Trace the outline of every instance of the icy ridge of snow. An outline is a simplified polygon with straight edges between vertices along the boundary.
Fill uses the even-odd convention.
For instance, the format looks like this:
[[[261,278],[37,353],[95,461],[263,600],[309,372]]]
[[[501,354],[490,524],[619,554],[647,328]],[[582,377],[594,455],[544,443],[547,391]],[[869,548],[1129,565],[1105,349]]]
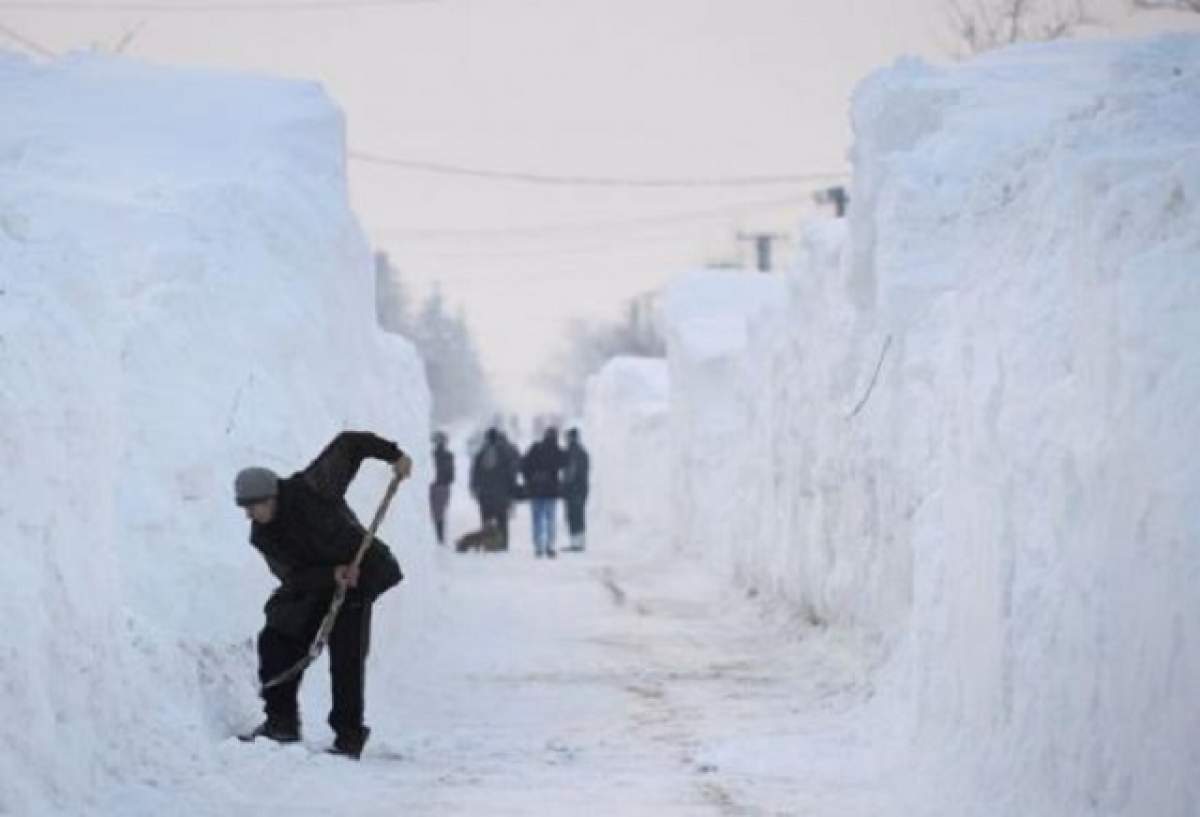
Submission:
[[[880,675],[880,695],[909,726],[915,768],[904,813],[939,815],[1193,815],[1200,807],[1200,715],[1190,693],[1200,675],[1200,598],[1193,589],[1200,570],[1200,431],[1193,418],[1200,395],[1200,277],[1200,38],[1173,35],[1148,41],[1069,43],[1020,47],[945,70],[906,60],[866,80],[856,94],[853,205],[848,224],[812,224],[781,304],[723,295],[730,283],[693,277],[677,283],[668,300],[694,305],[667,313],[673,435],[673,524],[678,545],[814,623],[873,632],[889,658]],[[747,275],[742,284],[757,293],[765,284]]]
[[[6,564],[0,601],[0,675],[5,691],[0,739],[0,814],[76,813],[100,788],[132,780],[159,786],[202,769],[213,740],[252,719],[257,706],[252,642],[272,580],[246,540],[247,522],[231,500],[232,475],[246,464],[265,464],[285,475],[301,468],[342,428],[365,428],[395,439],[425,467],[428,396],[420,363],[410,344],[376,328],[370,253],[346,201],[342,116],[314,84],[164,68],[91,55],[38,64],[6,55],[0,64],[0,252],[0,449],[4,456],[0,509]],[[428,536],[423,490],[405,486],[382,530],[411,576],[428,569]],[[418,591],[404,585],[381,602],[377,627],[416,628],[423,603]],[[382,492],[388,469],[379,463],[365,465],[350,501],[367,518]],[[389,676],[401,671],[396,649],[384,643],[373,654],[373,667]]]

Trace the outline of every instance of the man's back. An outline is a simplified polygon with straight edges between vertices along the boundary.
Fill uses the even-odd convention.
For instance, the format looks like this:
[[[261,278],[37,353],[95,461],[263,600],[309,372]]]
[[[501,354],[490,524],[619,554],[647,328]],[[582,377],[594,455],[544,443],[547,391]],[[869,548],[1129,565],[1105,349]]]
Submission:
[[[590,463],[588,454],[581,444],[576,443],[569,446],[566,451],[562,477],[564,495],[573,496],[582,496],[588,492]]]
[[[555,441],[541,440],[533,445],[527,453],[522,464],[522,471],[530,496],[537,498],[551,498],[559,496],[559,472],[563,465],[563,453]]]

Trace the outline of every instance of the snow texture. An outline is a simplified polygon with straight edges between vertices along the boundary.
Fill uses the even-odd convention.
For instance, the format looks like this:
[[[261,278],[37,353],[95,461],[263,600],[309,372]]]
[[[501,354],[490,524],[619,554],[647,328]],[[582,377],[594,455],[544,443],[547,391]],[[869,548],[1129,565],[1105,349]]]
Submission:
[[[1194,693],[1200,677],[1200,427],[1195,423],[1200,377],[1200,38],[1173,36],[1146,41],[1067,43],[1015,48],[948,69],[906,60],[865,80],[853,98],[854,174],[849,222],[808,225],[799,264],[782,281],[712,272],[684,277],[668,294],[674,546],[707,561],[741,586],[815,627],[860,632],[879,662],[874,709],[902,724],[910,771],[895,813],[933,815],[1195,815],[1200,811],[1200,716]]]
[[[285,475],[303,467],[340,429],[363,428],[397,440],[425,468],[428,397],[419,361],[409,345],[375,326],[374,287],[368,248],[346,201],[342,117],[316,85],[236,75],[164,69],[96,56],[75,56],[44,65],[0,53],[0,532],[5,562],[0,599],[0,814],[82,814],[99,792],[134,783],[167,788],[204,771],[219,738],[256,720],[253,640],[272,579],[247,541],[248,524],[232,501],[232,475],[242,466],[261,463]],[[410,576],[422,573],[429,547],[422,488],[403,490],[382,529]],[[421,599],[403,584],[381,602],[377,620],[395,632],[413,632],[420,622]],[[369,518],[388,478],[386,465],[367,464],[350,498],[360,515]],[[383,643],[373,654],[373,670],[386,677],[399,672],[396,650]],[[323,678],[307,688],[321,712]]]
[[[591,449],[591,480],[590,505],[601,512],[593,515],[589,535],[594,542],[602,542],[605,549],[637,547],[639,541],[662,542],[670,536],[669,509],[669,381],[665,360],[651,358],[619,357],[609,362],[587,382],[585,427],[589,436],[602,442]]]

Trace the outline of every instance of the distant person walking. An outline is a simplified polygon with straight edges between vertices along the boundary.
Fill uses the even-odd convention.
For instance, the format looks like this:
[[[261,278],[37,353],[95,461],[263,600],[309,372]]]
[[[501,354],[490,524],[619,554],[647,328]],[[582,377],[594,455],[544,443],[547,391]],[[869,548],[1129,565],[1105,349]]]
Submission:
[[[567,444],[565,455],[565,462],[562,472],[562,494],[566,507],[566,513],[570,544],[565,550],[581,553],[586,547],[585,534],[586,528],[585,509],[589,488],[590,459],[587,451],[582,445],[578,429],[572,427],[566,434]]]
[[[560,473],[565,463],[565,455],[558,442],[558,430],[554,427],[548,427],[544,433],[542,440],[532,445],[523,459],[522,466],[525,488],[531,503],[533,541],[536,557],[555,558],[555,521],[557,500],[561,493]]]
[[[479,506],[482,526],[486,528],[490,523],[500,530],[507,550],[509,507],[512,501],[513,476],[511,463],[497,429],[493,427],[487,430],[483,444],[473,459],[470,478],[470,489]]]
[[[454,456],[447,446],[447,435],[439,430],[433,437],[433,455],[435,470],[435,475],[429,490],[430,507],[438,543],[445,544],[445,516],[451,489],[455,476]]]

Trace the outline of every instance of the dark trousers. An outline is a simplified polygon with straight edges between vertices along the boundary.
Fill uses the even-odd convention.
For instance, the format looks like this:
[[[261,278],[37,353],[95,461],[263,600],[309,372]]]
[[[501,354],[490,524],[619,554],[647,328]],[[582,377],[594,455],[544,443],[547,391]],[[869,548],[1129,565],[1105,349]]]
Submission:
[[[481,524],[485,529],[490,521],[501,531],[506,549],[508,541],[509,511],[509,503],[496,501],[479,501]]]
[[[435,527],[438,543],[445,543],[445,516],[450,494],[450,485],[446,485],[434,483],[430,485],[429,495],[431,512]]]
[[[332,706],[327,722],[338,735],[358,735],[363,727],[365,664],[369,649],[371,605],[352,591],[341,608],[330,636],[328,646],[332,693]],[[319,624],[318,620],[308,638],[301,641],[272,627],[266,627],[259,633],[258,644],[260,684],[289,669],[305,655]],[[263,691],[264,708],[267,718],[285,724],[299,724],[297,696],[302,676]]]
[[[569,496],[565,498],[566,510],[566,515],[569,535],[575,536],[585,532],[585,513],[586,497],[571,497]]]

